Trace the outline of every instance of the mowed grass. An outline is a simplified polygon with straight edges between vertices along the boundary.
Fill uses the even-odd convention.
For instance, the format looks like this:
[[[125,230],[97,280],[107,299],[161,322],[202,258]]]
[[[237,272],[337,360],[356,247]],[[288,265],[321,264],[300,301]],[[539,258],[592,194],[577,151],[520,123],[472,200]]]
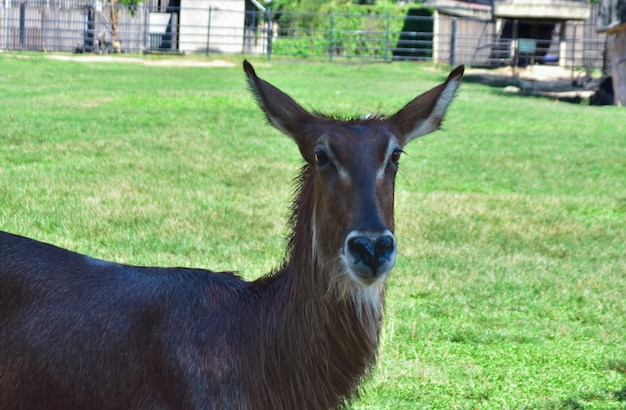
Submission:
[[[544,99],[507,96],[495,88],[465,82],[448,113],[443,130],[415,141],[405,149],[397,182],[396,213],[399,258],[388,282],[387,309],[378,362],[353,408],[362,409],[626,409],[626,109],[569,105]],[[189,266],[238,271],[250,280],[278,266],[283,257],[292,181],[301,164],[296,144],[267,125],[247,90],[239,58],[233,56],[234,68],[149,66],[125,63],[84,63],[53,61],[39,55],[0,55],[0,228],[102,258],[131,264]],[[391,112],[444,79],[447,71],[430,65],[403,64],[348,65],[256,60],[258,74],[289,93],[306,107],[333,113],[356,114]]]

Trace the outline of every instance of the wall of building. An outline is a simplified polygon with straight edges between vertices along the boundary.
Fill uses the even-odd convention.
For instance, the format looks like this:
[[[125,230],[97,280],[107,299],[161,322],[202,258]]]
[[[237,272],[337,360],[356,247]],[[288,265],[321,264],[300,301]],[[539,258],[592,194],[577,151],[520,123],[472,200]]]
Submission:
[[[245,4],[244,0],[181,0],[179,39],[179,50],[185,52],[209,52],[238,53],[243,52]]]

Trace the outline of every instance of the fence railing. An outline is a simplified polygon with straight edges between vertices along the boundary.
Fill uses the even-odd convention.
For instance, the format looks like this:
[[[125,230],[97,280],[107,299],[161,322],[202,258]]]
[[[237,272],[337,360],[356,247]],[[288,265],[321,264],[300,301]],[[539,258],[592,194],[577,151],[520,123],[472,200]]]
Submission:
[[[495,21],[437,15],[433,18],[430,11],[400,15],[347,14],[343,13],[294,13],[266,11],[228,10],[211,8],[169,7],[158,9],[140,5],[133,9],[103,5],[82,4],[74,0],[32,0],[21,2],[6,0],[0,5],[0,50],[39,50],[87,53],[130,52],[225,53],[263,54],[269,56],[293,56],[328,59],[415,60],[425,60],[439,63],[484,66],[547,64],[601,68],[604,39],[585,23],[535,23],[508,21],[496,25]],[[541,33],[533,39],[526,33]]]

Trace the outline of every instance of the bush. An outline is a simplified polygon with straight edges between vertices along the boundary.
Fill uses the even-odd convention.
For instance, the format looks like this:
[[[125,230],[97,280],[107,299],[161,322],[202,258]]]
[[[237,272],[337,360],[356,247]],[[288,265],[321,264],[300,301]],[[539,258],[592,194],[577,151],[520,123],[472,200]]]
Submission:
[[[347,4],[322,8],[320,13],[308,13],[288,11],[274,12],[274,19],[278,24],[277,36],[273,41],[273,53],[284,54],[303,56],[370,56],[376,58],[390,58],[393,50],[398,42],[405,23],[406,7],[385,4],[368,6],[356,6]],[[432,9],[421,9],[426,11],[423,15],[432,15]],[[429,30],[432,32],[432,22]]]

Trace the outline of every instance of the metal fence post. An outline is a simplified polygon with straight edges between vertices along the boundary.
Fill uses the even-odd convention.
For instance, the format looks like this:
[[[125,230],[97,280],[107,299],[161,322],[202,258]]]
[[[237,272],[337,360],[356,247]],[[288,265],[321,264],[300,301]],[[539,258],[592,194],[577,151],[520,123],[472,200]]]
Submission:
[[[457,23],[457,19],[455,17],[452,21],[451,28],[450,52],[450,65],[454,67],[456,59],[455,53],[456,53],[455,47],[456,39]]]
[[[573,78],[573,72],[575,68],[576,64],[576,54],[577,34],[577,29],[578,25],[573,25],[573,32],[572,51],[572,55],[571,62],[572,60],[571,68],[571,72]]]
[[[332,12],[328,14],[330,18],[329,37],[329,62],[332,62],[332,60],[334,49],[334,31],[333,33],[334,27],[334,20]]]
[[[388,12],[386,15],[386,19],[385,40],[385,44],[384,61],[386,62],[390,62],[391,60],[389,55],[390,53],[390,47],[389,43],[390,39],[390,15]]]
[[[85,5],[83,9],[84,10],[83,29],[83,38],[82,45],[81,49],[83,54],[85,54],[86,48],[86,38],[88,26],[88,12],[89,14],[88,7],[90,6]]]
[[[24,50],[25,36],[25,20],[26,8],[26,4],[27,3],[23,2],[20,5],[20,12],[19,27],[20,49],[22,51]]]
[[[151,48],[150,44],[150,40],[149,27],[150,12],[149,7],[148,5],[143,5],[144,9],[144,24],[143,37],[144,53],[145,55],[150,48]]]
[[[271,11],[268,7],[266,11],[267,37],[267,55],[268,61],[271,59],[272,49],[273,33],[271,19]]]
[[[211,19],[212,7],[213,6],[209,5],[208,12],[208,17],[207,34],[206,55],[208,58],[210,47],[210,39]]]
[[[0,42],[0,47],[8,49],[9,47],[9,42],[8,38],[9,34],[8,24],[9,18],[9,10],[11,6],[11,2],[8,0],[4,0],[4,8],[3,13],[2,27],[0,27],[0,37],[2,38],[2,42]]]
[[[512,42],[513,40],[513,63],[512,72],[513,78],[516,78],[517,76],[516,68],[518,64],[519,60],[519,54],[518,25],[518,20],[514,20],[513,25]]]

